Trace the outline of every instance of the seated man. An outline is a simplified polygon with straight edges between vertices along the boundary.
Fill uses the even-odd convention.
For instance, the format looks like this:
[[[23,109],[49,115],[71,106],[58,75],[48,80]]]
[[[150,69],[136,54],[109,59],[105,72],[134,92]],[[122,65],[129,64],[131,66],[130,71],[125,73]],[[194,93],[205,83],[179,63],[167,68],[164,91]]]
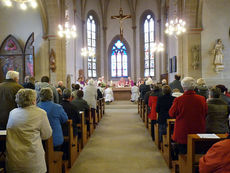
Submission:
[[[207,112],[207,106],[205,97],[196,94],[194,90],[195,88],[195,80],[191,77],[185,77],[182,81],[181,83],[184,91],[185,91],[183,95],[179,97],[175,98],[172,106],[169,111],[169,114],[171,118],[176,118],[174,129],[173,137],[172,138],[177,144],[177,148],[178,152],[175,153],[178,154],[186,154],[187,152],[187,134],[205,133],[205,119]]]
[[[214,144],[202,158],[200,158],[199,165],[199,172],[202,173],[225,173],[230,172],[230,133],[229,135],[227,138],[227,139],[221,141]]]
[[[62,145],[64,141],[64,139],[61,124],[63,124],[67,122],[68,118],[66,113],[61,105],[53,103],[52,100],[53,94],[51,88],[47,87],[43,88],[42,88],[40,92],[40,98],[41,102],[38,103],[38,106],[42,109],[46,111],[51,127],[53,131],[52,137],[53,135],[53,140],[54,150],[57,151],[61,151],[62,149]]]
[[[77,92],[77,98],[72,101],[71,103],[75,106],[76,106],[79,111],[89,111],[89,106],[87,102],[83,99],[84,94],[83,91],[79,90]]]
[[[220,98],[220,96],[221,92],[219,88],[214,87],[210,89],[209,94],[209,99],[207,100],[208,110],[207,116],[206,119],[206,133],[214,133],[221,134],[228,133],[229,131],[228,122],[229,108],[227,103]]]
[[[63,92],[63,96],[62,94],[63,100],[61,104],[63,107],[66,113],[67,113],[68,119],[71,119],[73,123],[73,133],[75,137],[77,134],[77,124],[80,123],[80,119],[79,112],[76,106],[70,102],[72,98],[71,93],[72,92],[68,89],[64,89]],[[64,135],[67,135],[68,133],[67,128],[64,124],[62,127],[63,127],[63,131]]]

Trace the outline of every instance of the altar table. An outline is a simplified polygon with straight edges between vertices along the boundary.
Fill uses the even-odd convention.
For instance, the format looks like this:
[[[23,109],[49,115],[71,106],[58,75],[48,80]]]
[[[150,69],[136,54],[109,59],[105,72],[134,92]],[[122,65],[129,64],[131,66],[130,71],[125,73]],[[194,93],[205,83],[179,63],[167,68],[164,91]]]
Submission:
[[[130,100],[131,98],[131,88],[129,87],[124,87],[122,88],[113,88],[114,99],[115,101],[120,100]]]

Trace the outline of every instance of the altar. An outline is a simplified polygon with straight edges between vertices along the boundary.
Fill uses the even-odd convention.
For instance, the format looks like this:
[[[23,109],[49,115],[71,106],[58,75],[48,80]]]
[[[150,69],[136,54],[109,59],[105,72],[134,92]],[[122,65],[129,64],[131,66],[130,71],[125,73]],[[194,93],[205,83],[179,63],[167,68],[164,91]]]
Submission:
[[[120,100],[130,100],[131,98],[131,88],[129,87],[123,87],[121,88],[113,88],[114,99],[115,101]]]

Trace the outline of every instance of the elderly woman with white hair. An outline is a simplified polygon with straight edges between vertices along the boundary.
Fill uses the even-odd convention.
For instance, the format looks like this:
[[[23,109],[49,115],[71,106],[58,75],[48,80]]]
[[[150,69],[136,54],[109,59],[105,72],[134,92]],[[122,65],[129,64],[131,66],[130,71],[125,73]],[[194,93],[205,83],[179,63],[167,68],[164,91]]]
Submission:
[[[96,103],[97,105],[97,88],[95,84],[95,81],[92,79],[91,78],[88,82],[88,85],[83,88],[83,90],[84,94],[83,99],[87,101],[88,105],[92,108],[96,109],[97,108]]]
[[[196,93],[199,95],[203,96],[207,99],[209,94],[208,87],[207,88],[206,83],[204,79],[203,78],[199,78],[197,81],[197,85],[195,89]]]
[[[169,113],[170,117],[175,118],[176,118],[176,120],[174,128],[173,139],[177,144],[179,153],[176,154],[183,154],[187,153],[187,134],[205,133],[205,122],[207,111],[207,106],[205,97],[196,94],[194,90],[196,84],[194,79],[191,77],[185,77],[182,81],[181,83],[184,91],[183,95],[175,99],[172,106],[169,111]]]
[[[16,95],[15,101],[17,102],[18,108],[13,109],[10,113],[9,118],[7,125],[6,151],[6,169],[8,173],[12,172],[35,173],[43,173],[47,172],[45,158],[45,153],[43,148],[42,141],[43,140],[50,138],[52,134],[52,130],[45,111],[41,109],[36,106],[36,92],[31,89],[20,89]]]

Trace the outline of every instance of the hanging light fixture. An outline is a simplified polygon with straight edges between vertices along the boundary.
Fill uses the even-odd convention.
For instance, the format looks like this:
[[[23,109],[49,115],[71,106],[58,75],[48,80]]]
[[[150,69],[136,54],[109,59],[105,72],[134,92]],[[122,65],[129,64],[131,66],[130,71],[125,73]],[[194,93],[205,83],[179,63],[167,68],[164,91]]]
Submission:
[[[164,44],[160,42],[158,43],[153,43],[153,45],[151,49],[152,51],[152,53],[159,52],[165,51],[164,50]]]
[[[176,11],[177,0],[175,0],[174,3],[174,9],[175,7],[174,13],[172,19],[171,18],[169,22],[166,22],[165,26],[166,28],[165,33],[169,35],[180,35],[186,32],[186,22],[182,19],[178,17],[177,16],[177,9]]]
[[[14,6],[13,5],[13,1],[19,3],[19,5],[20,9],[25,10],[28,8],[28,4],[29,5],[33,8],[35,9],[38,6],[36,0],[1,0],[5,6],[10,7]]]
[[[64,25],[63,27],[60,23],[58,26],[58,33],[59,37],[62,37],[60,38],[66,37],[68,39],[72,38],[76,38],[77,35],[76,30],[76,25],[72,25],[70,28],[69,19],[68,10],[66,10],[65,13],[65,20],[66,20]]]
[[[91,48],[86,49],[88,48],[82,48],[81,51],[81,56],[86,57],[95,57],[95,53],[93,49]]]

